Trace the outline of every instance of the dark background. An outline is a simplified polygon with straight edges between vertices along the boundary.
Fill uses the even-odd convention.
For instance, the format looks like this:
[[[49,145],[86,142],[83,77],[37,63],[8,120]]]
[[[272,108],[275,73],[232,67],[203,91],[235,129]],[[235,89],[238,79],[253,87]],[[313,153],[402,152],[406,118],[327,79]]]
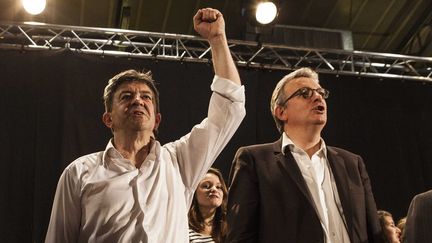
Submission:
[[[43,242],[50,214],[51,206],[58,178],[65,167],[79,156],[104,149],[111,134],[101,121],[103,111],[102,92],[107,80],[118,72],[131,68],[152,70],[161,94],[162,123],[160,127],[159,140],[163,143],[179,138],[205,117],[210,94],[210,85],[213,74],[211,65],[101,56],[89,56],[68,51],[54,52],[0,50],[0,101],[1,109],[0,130],[0,230],[1,242]],[[320,74],[321,85],[332,92],[328,101],[328,123],[323,133],[323,137],[328,145],[339,146],[359,154],[364,158],[371,180],[378,208],[392,212],[396,220],[405,215],[413,195],[431,189],[432,183],[432,84],[396,79],[380,79]],[[234,153],[239,146],[274,141],[279,137],[269,110],[269,100],[275,84],[287,72],[250,69],[239,69],[246,91],[246,117],[231,141],[214,164],[227,177]]]

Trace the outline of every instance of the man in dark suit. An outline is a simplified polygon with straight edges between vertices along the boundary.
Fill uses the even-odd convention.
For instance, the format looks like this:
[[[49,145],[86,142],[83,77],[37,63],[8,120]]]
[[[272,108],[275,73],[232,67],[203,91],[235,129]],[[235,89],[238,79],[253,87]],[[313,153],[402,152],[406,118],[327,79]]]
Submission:
[[[286,76],[277,84],[271,99],[271,111],[282,137],[274,143],[256,145],[240,148],[237,153],[230,173],[230,188],[228,200],[228,229],[227,242],[261,242],[270,243],[293,242],[304,243],[315,242],[338,243],[364,243],[380,241],[380,225],[368,175],[361,157],[345,150],[325,145],[320,133],[327,122],[327,112],[326,99],[330,93],[319,85],[317,73],[308,68],[302,68]]]
[[[432,220],[432,190],[416,195],[413,199],[410,205],[407,217],[403,243],[428,243],[432,242],[432,226],[431,228]]]

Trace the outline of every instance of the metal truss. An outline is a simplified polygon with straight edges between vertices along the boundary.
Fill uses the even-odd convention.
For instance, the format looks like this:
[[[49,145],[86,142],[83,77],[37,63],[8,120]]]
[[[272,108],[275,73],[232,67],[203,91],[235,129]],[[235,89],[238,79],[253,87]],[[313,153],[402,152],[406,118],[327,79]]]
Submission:
[[[25,22],[27,23],[0,23],[0,48],[7,49],[40,50],[48,50],[69,49],[76,52],[98,55],[105,55],[134,58],[149,58],[161,60],[170,60],[184,62],[202,62],[207,63],[211,62],[210,45],[203,39],[195,36],[116,29],[55,25]],[[318,72],[345,75],[412,80],[424,82],[432,82],[432,58],[384,53],[304,48],[236,40],[229,40],[229,47],[235,61],[238,66],[254,69],[291,70],[301,67],[310,67]]]

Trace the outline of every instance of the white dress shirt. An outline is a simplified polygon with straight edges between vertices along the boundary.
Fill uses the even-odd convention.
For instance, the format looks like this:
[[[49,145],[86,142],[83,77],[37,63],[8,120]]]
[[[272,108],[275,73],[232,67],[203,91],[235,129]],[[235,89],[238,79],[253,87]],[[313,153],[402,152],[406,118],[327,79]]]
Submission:
[[[188,221],[187,214],[197,185],[237,129],[245,115],[244,100],[244,87],[215,76],[211,88],[213,92],[209,105],[208,117],[192,129],[190,133],[173,142],[161,146],[158,141],[153,141],[149,154],[139,169],[135,168],[132,162],[122,157],[110,141],[105,150],[78,158],[65,169],[59,180],[53,204],[50,222],[45,243],[92,242],[165,243],[188,242]]]
[[[327,161],[327,150],[323,139],[321,139],[319,150],[310,157],[305,151],[295,145],[291,139],[283,132],[282,141],[282,152],[288,145],[289,150],[295,159],[311,195],[323,229],[326,243],[348,243],[350,242],[345,223],[342,209],[336,185]]]

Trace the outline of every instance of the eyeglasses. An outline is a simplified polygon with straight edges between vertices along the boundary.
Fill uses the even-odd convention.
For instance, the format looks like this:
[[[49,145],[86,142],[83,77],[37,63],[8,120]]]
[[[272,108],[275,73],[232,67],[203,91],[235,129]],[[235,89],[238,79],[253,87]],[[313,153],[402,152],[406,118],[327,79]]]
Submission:
[[[313,93],[313,92],[317,92],[318,94],[322,96],[322,98],[327,99],[329,96],[329,91],[323,88],[321,88],[313,89],[308,87],[304,87],[302,88],[301,88],[296,91],[290,96],[282,103],[284,105],[291,99],[297,96],[301,96],[305,99],[308,99],[312,97]]]

